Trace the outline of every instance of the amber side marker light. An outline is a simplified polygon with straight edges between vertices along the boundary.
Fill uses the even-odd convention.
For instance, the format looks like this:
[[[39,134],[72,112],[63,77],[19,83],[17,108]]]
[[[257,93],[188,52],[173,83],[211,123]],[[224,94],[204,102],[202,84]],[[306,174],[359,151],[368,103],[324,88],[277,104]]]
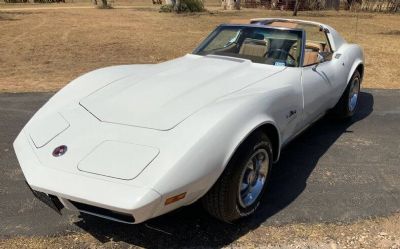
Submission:
[[[183,193],[182,193],[178,195],[171,197],[167,198],[165,202],[165,205],[168,205],[180,200],[184,198],[185,198],[186,194],[186,192],[185,192]]]

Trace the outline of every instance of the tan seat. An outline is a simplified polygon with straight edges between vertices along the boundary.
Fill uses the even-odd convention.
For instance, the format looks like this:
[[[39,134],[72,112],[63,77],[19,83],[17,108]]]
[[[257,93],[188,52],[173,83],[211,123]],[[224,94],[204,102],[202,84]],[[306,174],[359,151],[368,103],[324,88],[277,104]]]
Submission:
[[[314,51],[321,52],[330,52],[330,46],[324,43],[313,42],[307,41],[305,47],[306,49],[310,49]]]
[[[323,50],[323,47],[321,43],[319,43],[307,41],[305,47],[307,49],[308,49],[318,52]]]
[[[251,56],[262,57],[265,55],[268,50],[268,46],[266,42],[264,40],[260,40],[252,39],[247,38],[243,43],[240,49],[239,54]]]
[[[316,64],[318,61],[318,52],[312,51],[305,51],[304,55],[304,59],[303,66],[306,66]]]

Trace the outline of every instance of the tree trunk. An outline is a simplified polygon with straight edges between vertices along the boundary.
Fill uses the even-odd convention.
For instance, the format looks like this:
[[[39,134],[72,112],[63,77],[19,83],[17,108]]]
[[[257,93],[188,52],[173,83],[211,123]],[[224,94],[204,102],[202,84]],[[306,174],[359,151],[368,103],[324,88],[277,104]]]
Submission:
[[[175,12],[179,12],[180,10],[181,4],[181,0],[175,0],[174,9]]]
[[[107,0],[100,0],[102,1],[102,5],[103,7],[107,7],[108,5]]]
[[[230,10],[240,10],[241,4],[240,5],[240,0],[226,0],[226,8]]]
[[[300,0],[296,0],[293,13],[293,16],[297,16],[297,14],[300,4]]]
[[[235,0],[235,8],[236,10],[240,10],[241,8],[241,0]]]

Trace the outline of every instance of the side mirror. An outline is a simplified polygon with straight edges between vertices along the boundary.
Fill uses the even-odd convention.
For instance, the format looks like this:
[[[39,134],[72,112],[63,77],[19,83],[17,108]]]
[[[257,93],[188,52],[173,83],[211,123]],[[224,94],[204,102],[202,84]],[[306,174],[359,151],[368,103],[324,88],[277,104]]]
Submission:
[[[325,57],[325,53],[323,52],[319,52],[317,56],[317,61],[318,65],[320,63],[322,63],[326,61]]]
[[[314,71],[318,66],[319,64],[332,59],[332,53],[330,52],[318,52],[317,59],[317,64],[316,62],[314,69],[313,67]]]

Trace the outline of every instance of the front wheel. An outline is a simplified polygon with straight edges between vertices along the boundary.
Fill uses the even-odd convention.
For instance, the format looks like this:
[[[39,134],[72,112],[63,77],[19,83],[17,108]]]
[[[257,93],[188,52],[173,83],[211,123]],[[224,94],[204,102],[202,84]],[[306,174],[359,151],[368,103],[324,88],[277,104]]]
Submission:
[[[341,97],[339,101],[333,109],[332,112],[336,117],[341,118],[349,118],[353,116],[356,110],[356,108],[358,104],[360,92],[361,80],[361,76],[359,72],[355,71],[345,91]]]
[[[258,206],[267,184],[270,171],[272,164],[272,146],[268,137],[263,132],[255,132],[241,145],[216,183],[202,199],[203,207],[213,216],[225,222],[231,222],[254,213]]]

